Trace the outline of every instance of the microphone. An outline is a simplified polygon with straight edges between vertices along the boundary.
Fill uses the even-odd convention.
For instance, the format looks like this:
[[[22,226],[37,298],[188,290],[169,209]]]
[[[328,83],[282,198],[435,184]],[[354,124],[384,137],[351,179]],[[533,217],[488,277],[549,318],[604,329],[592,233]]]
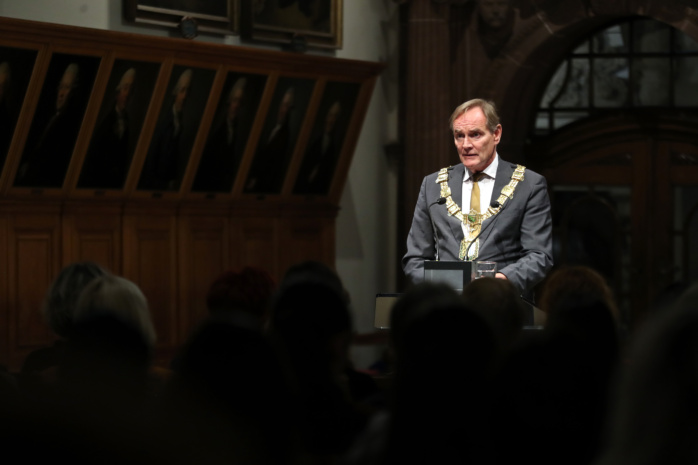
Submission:
[[[430,221],[432,226],[432,230],[435,238],[435,244],[436,254],[435,258],[438,262],[439,257],[438,236],[438,231],[435,226],[435,224],[430,212],[431,207],[437,204],[442,206],[447,201],[445,197],[439,197],[436,201],[432,202],[428,207]]]
[[[490,207],[495,208],[501,207],[499,212],[486,227],[480,229],[480,231],[471,242],[466,250],[465,259],[467,259],[469,254],[469,250],[486,229],[488,227],[492,225],[498,216],[500,212],[504,210],[506,204],[502,205],[497,200],[491,201]]]

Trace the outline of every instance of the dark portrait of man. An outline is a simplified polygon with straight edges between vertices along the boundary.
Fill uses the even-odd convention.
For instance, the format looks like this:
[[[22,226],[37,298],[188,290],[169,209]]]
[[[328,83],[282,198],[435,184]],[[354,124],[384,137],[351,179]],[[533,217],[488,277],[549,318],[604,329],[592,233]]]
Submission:
[[[151,99],[160,67],[160,63],[155,63],[126,60],[117,60],[114,64],[101,107],[97,123],[94,129],[78,183],[79,188],[119,189],[123,187],[132,161],[133,155]]]
[[[458,106],[451,116],[451,128],[455,144],[461,163],[441,170],[425,177],[422,183],[407,243],[407,251],[402,261],[404,273],[415,283],[424,280],[424,260],[431,260],[484,260],[497,262],[497,278],[509,280],[523,294],[531,295],[532,288],[545,277],[553,264],[551,208],[545,178],[522,166],[507,162],[499,157],[497,150],[502,134],[502,126],[493,103],[480,99],[473,99]]]
[[[262,75],[242,75],[235,73],[228,76],[227,92],[223,92],[217,110],[217,118],[213,123],[202,154],[192,188],[195,191],[221,192],[230,191],[238,171],[248,141],[251,128],[257,113],[258,106],[267,78]]]
[[[240,107],[248,80],[242,76],[233,85],[226,99],[226,113],[222,122],[218,125],[210,136],[203,152],[193,187],[194,190],[224,191],[231,189],[234,173],[237,169],[242,155],[241,141],[243,136],[240,132],[239,117]]]
[[[0,172],[2,171],[12,140],[20,111],[22,107],[36,58],[36,51],[0,47]]]
[[[139,189],[160,190],[178,190],[190,157],[192,148],[208,98],[215,71],[176,66],[173,70],[171,78],[171,89],[170,96],[164,100],[159,119],[153,134],[138,186]]]
[[[115,90],[115,98],[112,108],[96,128],[93,137],[93,142],[87,155],[78,185],[82,187],[121,188],[124,183],[129,163],[129,157],[130,125],[128,107],[132,97],[136,80],[136,68],[129,68],[123,75]]]
[[[333,178],[334,170],[341,146],[336,130],[337,121],[342,111],[341,104],[336,100],[325,115],[322,133],[316,137],[307,150],[299,171],[293,193],[304,194],[326,194]]]
[[[313,130],[296,178],[293,194],[316,195],[324,195],[328,193],[334,179],[337,164],[344,145],[344,140],[360,89],[360,84],[343,82],[327,82],[315,120]]]
[[[25,148],[25,152],[18,171],[15,184],[21,186],[50,187],[58,187],[62,185],[75,144],[87,103],[87,98],[91,91],[99,59],[85,59],[72,61],[63,67],[62,63],[69,57],[54,58],[47,74],[47,83],[42,91],[39,106],[44,111],[39,111],[32,124]],[[59,65],[63,70],[55,92],[51,92],[50,78],[55,75]],[[51,93],[54,97],[52,103]]]
[[[289,120],[294,107],[295,89],[289,86],[284,93],[277,109],[275,123],[271,129],[259,143],[258,150],[248,176],[245,188],[246,192],[272,193],[280,190],[284,175],[289,151],[290,133]]]
[[[150,148],[141,177],[139,188],[163,190],[174,190],[177,179],[177,170],[180,157],[180,141],[183,128],[182,116],[185,104],[188,98],[192,79],[192,69],[186,69],[180,75],[171,93],[171,104],[159,121],[154,133]]]

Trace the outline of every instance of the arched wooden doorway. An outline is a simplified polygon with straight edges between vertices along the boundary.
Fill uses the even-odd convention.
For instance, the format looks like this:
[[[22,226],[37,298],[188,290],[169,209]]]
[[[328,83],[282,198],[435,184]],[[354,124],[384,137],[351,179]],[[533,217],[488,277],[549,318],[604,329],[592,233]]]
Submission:
[[[542,143],[531,147],[528,159],[548,180],[553,208],[556,267],[576,264],[589,265],[604,275],[615,291],[626,325],[635,326],[658,305],[658,301],[671,289],[698,279],[698,142],[694,121],[681,120],[654,112],[642,113],[635,112],[580,122],[562,130]]]

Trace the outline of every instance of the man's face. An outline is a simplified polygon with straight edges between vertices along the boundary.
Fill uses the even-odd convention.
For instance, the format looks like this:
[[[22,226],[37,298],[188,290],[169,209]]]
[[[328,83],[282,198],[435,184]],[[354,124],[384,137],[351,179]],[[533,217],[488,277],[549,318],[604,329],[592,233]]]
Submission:
[[[501,125],[498,125],[494,133],[490,132],[487,128],[487,121],[482,109],[478,107],[474,107],[462,114],[453,121],[453,128],[454,142],[458,152],[461,162],[472,172],[479,172],[484,170],[492,161],[496,153],[496,147],[500,140],[502,131]]]
[[[504,25],[510,5],[510,0],[479,0],[478,5],[479,14],[484,22],[492,28],[499,28]]]
[[[180,78],[180,82],[179,82],[175,92],[175,98],[174,105],[177,111],[181,111],[184,103],[187,99],[191,81],[188,77]]]
[[[72,91],[75,78],[74,73],[66,72],[63,76],[59,84],[58,88],[56,104],[56,110],[61,110],[65,106],[69,99]]]
[[[340,113],[341,109],[339,105],[335,103],[330,109],[326,117],[325,124],[325,129],[324,127],[326,133],[331,133],[334,128]]]
[[[293,105],[293,98],[292,94],[287,92],[284,96],[278,110],[277,117],[277,124],[283,124],[285,120]]]
[[[238,113],[243,94],[243,88],[238,88],[232,93],[228,106],[228,119],[232,120],[236,118]]]
[[[129,100],[132,90],[134,82],[133,78],[129,76],[122,81],[117,92],[116,100],[116,104],[119,110],[124,110]]]

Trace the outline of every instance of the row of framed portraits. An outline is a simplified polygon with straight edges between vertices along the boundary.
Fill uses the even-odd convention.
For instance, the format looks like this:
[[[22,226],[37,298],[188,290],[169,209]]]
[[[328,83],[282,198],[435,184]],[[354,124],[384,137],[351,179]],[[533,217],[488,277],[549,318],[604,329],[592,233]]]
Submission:
[[[199,31],[217,34],[239,34],[244,39],[290,45],[300,44],[302,48],[338,49],[342,47],[342,0],[145,0],[124,0],[124,16],[132,22],[179,28],[186,37],[194,37]]]
[[[60,46],[50,36],[55,27],[46,32],[47,43],[26,44],[0,39],[0,190],[15,193],[124,196],[142,193],[146,195],[255,196],[301,195],[328,196],[334,183],[343,183],[379,66],[373,63],[344,61],[333,58],[292,56],[282,53],[184,42],[190,50],[183,50],[181,39],[148,38],[91,29],[59,30],[61,36],[76,47]],[[33,42],[42,26],[33,23]],[[97,49],[84,47],[86,43],[97,44]]]

